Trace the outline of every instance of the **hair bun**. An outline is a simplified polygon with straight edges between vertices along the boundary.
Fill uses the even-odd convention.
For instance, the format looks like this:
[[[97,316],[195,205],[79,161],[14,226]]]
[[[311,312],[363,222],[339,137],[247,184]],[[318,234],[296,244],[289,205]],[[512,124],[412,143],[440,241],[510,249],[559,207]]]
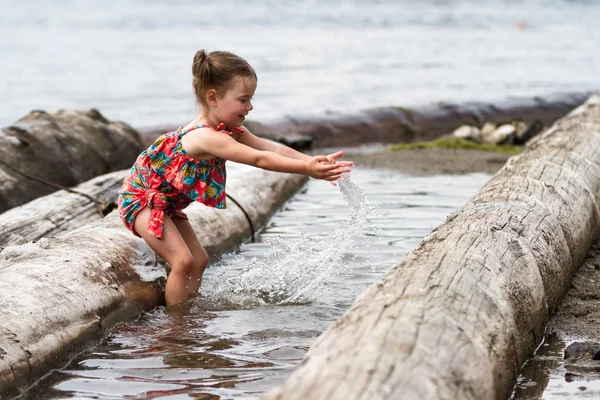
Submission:
[[[197,51],[194,57],[192,67],[192,73],[195,75],[203,75],[201,71],[205,71],[208,63],[208,55],[204,49]]]
[[[212,89],[220,95],[225,93],[232,83],[234,78],[241,77],[247,77],[256,79],[256,73],[246,60],[230,52],[224,51],[213,51],[208,53],[203,49],[195,53],[192,66],[193,80],[193,86],[197,101],[201,105],[203,109],[207,109],[206,96],[208,90]]]

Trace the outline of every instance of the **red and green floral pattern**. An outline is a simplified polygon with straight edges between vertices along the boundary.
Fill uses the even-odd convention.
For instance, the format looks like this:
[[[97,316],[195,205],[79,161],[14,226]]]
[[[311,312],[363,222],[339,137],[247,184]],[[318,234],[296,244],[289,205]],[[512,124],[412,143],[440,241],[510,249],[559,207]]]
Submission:
[[[226,195],[225,191],[226,177],[225,159],[217,158],[210,160],[197,160],[188,155],[181,145],[181,137],[192,130],[202,128],[211,128],[206,125],[196,125],[186,129],[180,128],[159,137],[150,147],[139,155],[128,176],[124,181],[119,193],[118,208],[124,223],[135,235],[139,236],[134,227],[134,222],[138,212],[148,205],[153,210],[148,225],[148,231],[157,238],[162,239],[165,215],[188,219],[182,210],[194,201],[216,208],[226,208]],[[216,129],[227,134],[232,134],[221,125]]]

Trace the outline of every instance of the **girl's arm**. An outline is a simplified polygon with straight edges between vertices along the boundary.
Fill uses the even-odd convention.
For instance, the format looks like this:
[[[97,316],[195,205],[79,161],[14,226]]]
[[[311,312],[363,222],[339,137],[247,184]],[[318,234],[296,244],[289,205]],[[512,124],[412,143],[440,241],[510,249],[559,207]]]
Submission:
[[[311,157],[293,149],[283,144],[260,138],[253,134],[246,128],[242,126],[243,132],[238,133],[238,141],[248,146],[258,150],[269,151],[274,152],[283,156],[300,160],[309,160]]]
[[[274,152],[283,156],[300,160],[309,160],[311,157],[307,155],[280,143],[260,138],[250,132],[247,128],[242,126],[243,132],[238,133],[238,141],[246,145],[255,149]],[[351,161],[336,160],[344,154],[340,152],[337,152],[326,156],[327,162],[337,164],[345,167],[354,165]]]
[[[350,171],[348,161],[343,165],[336,162],[336,158],[342,157],[342,152],[327,157],[322,155],[313,157],[306,156],[301,153],[303,159],[288,157],[270,150],[260,150],[239,142],[228,135],[207,129],[191,131],[183,138],[186,139],[185,150],[192,157],[204,154],[209,154],[233,161],[272,171],[304,174],[314,178],[332,181],[339,179],[342,173]]]

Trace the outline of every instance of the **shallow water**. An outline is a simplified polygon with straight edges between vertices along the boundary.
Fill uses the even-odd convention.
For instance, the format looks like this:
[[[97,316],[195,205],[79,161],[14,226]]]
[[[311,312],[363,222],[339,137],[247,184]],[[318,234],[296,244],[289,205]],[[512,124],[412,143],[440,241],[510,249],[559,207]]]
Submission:
[[[596,379],[590,380],[581,378],[580,373],[567,371],[564,364],[564,352],[566,348],[573,340],[562,338],[555,334],[545,336],[544,341],[538,348],[534,356],[524,365],[510,400],[567,399],[600,399],[600,382]],[[589,377],[590,371],[586,371]],[[596,372],[600,371],[598,366]]]
[[[196,49],[230,50],[246,57],[260,76],[251,119],[262,121],[287,115],[315,115],[330,111],[349,112],[379,106],[412,106],[439,102],[502,100],[515,95],[529,97],[559,92],[584,92],[600,89],[600,53],[597,46],[600,41],[600,2],[585,0],[421,0],[266,0],[180,1],[156,0],[105,1],[79,0],[0,0],[2,11],[0,15],[0,126],[7,126],[36,108],[53,112],[59,108],[97,108],[109,119],[123,120],[137,127],[185,124],[194,117],[195,107],[191,85],[191,62]]]
[[[407,177],[392,172],[354,169],[351,181],[342,182],[339,189],[321,181],[313,180],[276,214],[257,242],[245,244],[236,252],[225,256],[207,270],[202,296],[167,312],[162,308],[143,315],[139,320],[121,324],[94,349],[83,353],[62,371],[54,373],[31,392],[32,399],[82,398],[105,399],[128,398],[166,398],[173,399],[202,398],[253,398],[284,381],[318,335],[336,320],[365,289],[420,242],[430,231],[477,192],[491,177],[485,173],[462,176]]]

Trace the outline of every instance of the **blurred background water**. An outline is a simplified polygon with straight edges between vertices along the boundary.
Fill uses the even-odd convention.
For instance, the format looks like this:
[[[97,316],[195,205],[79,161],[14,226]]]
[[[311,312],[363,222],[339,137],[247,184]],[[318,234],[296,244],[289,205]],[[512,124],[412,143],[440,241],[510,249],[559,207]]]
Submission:
[[[97,108],[110,119],[119,119],[138,127],[182,124],[194,117],[195,105],[191,87],[191,62],[196,49],[235,51],[249,61],[260,75],[252,119],[264,121],[288,115],[314,115],[329,112],[349,112],[376,106],[414,106],[438,101],[503,100],[511,96],[533,96],[554,93],[587,91],[599,89],[600,2],[593,0],[318,0],[221,0],[217,1],[167,0],[29,0],[18,1],[0,0],[0,104],[0,124],[5,127],[35,108],[52,112],[59,108]]]

